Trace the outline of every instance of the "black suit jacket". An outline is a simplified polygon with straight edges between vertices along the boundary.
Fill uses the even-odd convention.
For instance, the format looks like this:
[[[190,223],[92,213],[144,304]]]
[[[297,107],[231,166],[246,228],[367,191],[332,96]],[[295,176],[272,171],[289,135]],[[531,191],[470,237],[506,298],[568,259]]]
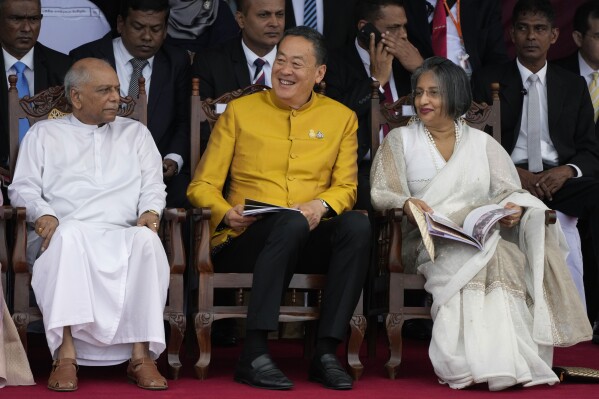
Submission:
[[[207,98],[216,98],[225,93],[251,85],[250,73],[248,67],[246,58],[242,46],[241,37],[237,37],[228,41],[221,46],[206,51],[194,59],[193,70],[193,77],[200,77],[200,97],[204,99]]]
[[[185,51],[164,44],[154,57],[147,109],[148,117],[148,127],[162,156],[173,152],[182,156],[187,166],[189,162],[189,135],[191,80],[190,75],[189,57]],[[93,57],[106,60],[115,68],[115,60],[111,35],[107,34],[103,38],[83,45],[71,51],[70,55],[74,61],[88,57]]]
[[[580,75],[580,67],[578,57],[578,50],[572,54],[568,56],[558,60],[553,61],[554,64],[560,66],[565,69],[578,75]],[[597,136],[599,137],[599,118],[595,124],[595,131]]]
[[[587,86],[583,78],[558,66],[549,63],[546,76],[547,86],[548,116],[549,135],[558,154],[560,165],[573,164],[580,168],[584,176],[593,176],[599,174],[599,143],[594,129],[593,114],[593,108]],[[484,101],[491,104],[490,84],[495,81],[500,83],[502,145],[509,154],[513,151],[519,134],[523,101],[523,86],[521,76],[514,60],[503,65],[490,66],[473,75],[472,80],[474,101]]]
[[[477,70],[482,66],[493,64],[501,64],[508,61],[503,34],[500,3],[498,0],[461,0],[460,13],[460,19],[462,26],[464,43],[473,71]],[[404,0],[404,7],[408,21],[407,28],[409,41],[418,49],[423,58],[428,58],[434,55],[432,47],[431,32],[431,26],[428,22],[428,14],[426,8],[426,2],[422,0]]]
[[[331,53],[324,80],[326,84],[326,94],[345,105],[356,112],[359,124],[358,133],[358,160],[362,159],[367,153],[371,145],[370,107],[371,89],[372,80],[367,73],[354,43],[353,43]],[[396,58],[393,62],[393,74],[397,92],[399,97],[409,94],[411,90],[410,81],[410,73],[402,67]]]
[[[354,11],[357,0],[323,0],[323,17],[324,19],[323,32],[328,48],[339,48],[351,42],[355,36]],[[285,28],[288,29],[297,25],[293,7],[292,0],[286,0],[285,7]]]
[[[36,93],[53,86],[63,85],[64,77],[71,64],[70,58],[66,55],[46,47],[39,42],[34,45],[34,89]],[[3,78],[0,87],[0,110],[1,126],[2,130],[0,136],[0,164],[5,165],[7,164],[9,146],[8,141],[8,84],[6,78]],[[4,63],[4,58],[0,55],[0,64],[3,74],[6,69]]]

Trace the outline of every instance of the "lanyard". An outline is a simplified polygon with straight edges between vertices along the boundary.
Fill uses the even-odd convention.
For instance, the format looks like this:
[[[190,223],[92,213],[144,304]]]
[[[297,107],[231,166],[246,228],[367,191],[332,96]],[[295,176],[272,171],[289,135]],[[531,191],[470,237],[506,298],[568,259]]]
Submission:
[[[457,0],[457,14],[458,15],[454,16],[449,7],[446,0],[442,0],[447,12],[455,26],[462,45],[464,45],[464,43],[461,24],[460,17],[460,0]]]

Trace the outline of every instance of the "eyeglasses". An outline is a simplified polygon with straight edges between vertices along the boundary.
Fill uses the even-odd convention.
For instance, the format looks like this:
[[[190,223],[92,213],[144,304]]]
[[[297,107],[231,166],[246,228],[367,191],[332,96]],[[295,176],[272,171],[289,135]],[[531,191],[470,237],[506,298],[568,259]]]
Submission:
[[[6,18],[10,24],[15,25],[20,25],[24,23],[26,21],[31,25],[35,25],[40,24],[43,17],[43,16],[44,15],[41,14],[37,15],[30,16],[18,15],[10,15]]]
[[[422,97],[423,94],[426,93],[428,97],[435,98],[436,98],[440,97],[441,93],[440,93],[439,89],[434,88],[432,89],[417,89],[413,91],[413,95],[415,99],[416,98]]]

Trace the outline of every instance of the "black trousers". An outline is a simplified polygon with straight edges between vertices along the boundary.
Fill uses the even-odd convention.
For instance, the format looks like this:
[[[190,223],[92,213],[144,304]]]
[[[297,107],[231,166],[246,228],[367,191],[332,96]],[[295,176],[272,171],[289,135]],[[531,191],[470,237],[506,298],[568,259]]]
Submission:
[[[591,321],[599,317],[599,295],[597,291],[599,286],[599,266],[597,262],[599,258],[599,180],[592,177],[582,177],[567,180],[563,187],[555,193],[552,201],[545,201],[548,207],[552,208],[571,216],[580,218],[578,224],[582,242],[585,291],[587,302],[587,310]]]
[[[253,272],[253,286],[248,308],[246,328],[250,330],[277,330],[280,306],[284,294],[294,273],[311,273],[326,274],[327,278],[322,301],[318,337],[344,340],[348,325],[360,295],[368,268],[370,245],[370,226],[367,216],[361,213],[351,211],[321,222],[313,231],[309,231],[307,220],[298,212],[281,212],[266,216],[254,223],[243,233],[213,256],[214,269],[219,272]]]

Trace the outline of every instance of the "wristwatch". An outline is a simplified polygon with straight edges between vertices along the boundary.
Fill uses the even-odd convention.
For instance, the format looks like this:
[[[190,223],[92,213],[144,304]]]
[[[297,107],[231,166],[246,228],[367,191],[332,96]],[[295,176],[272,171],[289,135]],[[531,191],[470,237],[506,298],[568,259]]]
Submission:
[[[320,198],[318,198],[318,199],[322,204],[326,210],[327,212],[328,213],[331,209],[328,203],[324,200]]]

